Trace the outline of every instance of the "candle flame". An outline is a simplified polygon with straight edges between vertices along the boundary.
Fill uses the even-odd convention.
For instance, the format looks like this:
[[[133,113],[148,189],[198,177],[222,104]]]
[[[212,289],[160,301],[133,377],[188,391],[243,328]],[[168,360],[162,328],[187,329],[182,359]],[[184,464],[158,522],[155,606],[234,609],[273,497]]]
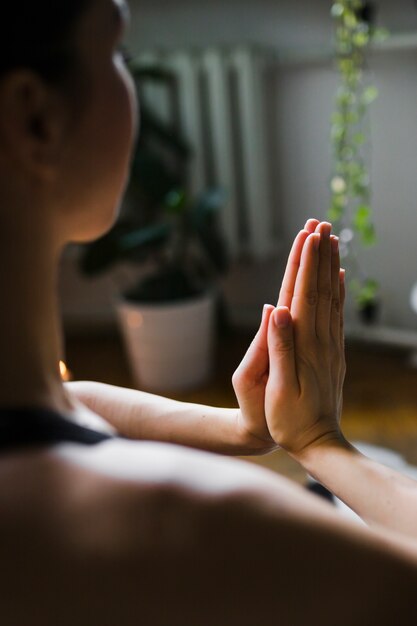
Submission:
[[[59,363],[59,367],[62,380],[65,382],[71,381],[72,379],[72,375],[70,371],[67,367],[65,363],[61,360]]]

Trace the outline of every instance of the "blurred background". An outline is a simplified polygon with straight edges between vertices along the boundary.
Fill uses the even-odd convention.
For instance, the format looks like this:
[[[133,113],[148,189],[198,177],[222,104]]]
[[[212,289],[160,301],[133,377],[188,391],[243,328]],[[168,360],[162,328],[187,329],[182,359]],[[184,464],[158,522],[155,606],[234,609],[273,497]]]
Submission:
[[[236,405],[230,379],[259,325],[263,303],[275,304],[292,239],[310,216],[328,220],[331,182],[334,172],[330,130],[340,76],[335,60],[334,43],[335,27],[329,0],[212,0],[208,2],[193,0],[130,0],[131,24],[125,43],[130,55],[143,67],[168,67],[175,79],[175,98],[162,82],[142,81],[142,93],[148,108],[155,113],[165,130],[174,128],[191,149],[174,187],[194,199],[209,189],[223,189],[227,193],[222,200],[201,196],[200,208],[218,209],[218,227],[229,258],[216,276],[217,311],[211,331],[213,364],[196,384],[156,390],[179,399],[226,406]],[[378,45],[371,46],[366,58],[366,77],[380,92],[368,115],[366,160],[369,171],[376,242],[372,247],[358,247],[359,263],[378,284],[378,314],[371,325],[361,320],[353,297],[349,297],[347,315],[347,348],[348,372],[345,397],[345,430],[350,437],[391,447],[417,463],[417,371],[415,367],[417,344],[417,316],[412,304],[413,287],[417,282],[417,247],[415,243],[417,216],[417,8],[413,0],[381,0],[372,3],[376,24],[389,30],[390,36]],[[143,352],[138,339],[121,327],[120,294],[126,294],[149,267],[149,257],[126,254],[100,272],[89,276],[79,268],[85,249],[74,244],[68,247],[62,259],[59,288],[66,340],[65,360],[73,377],[150,390],[131,361],[133,353]],[[275,454],[273,459],[259,460],[292,476],[297,470]],[[127,311],[127,325],[137,330],[147,325],[145,313]],[[138,204],[137,196],[129,195],[122,210],[122,218]],[[192,204],[171,199],[165,203],[172,213]],[[220,251],[220,239],[206,239],[203,246]]]

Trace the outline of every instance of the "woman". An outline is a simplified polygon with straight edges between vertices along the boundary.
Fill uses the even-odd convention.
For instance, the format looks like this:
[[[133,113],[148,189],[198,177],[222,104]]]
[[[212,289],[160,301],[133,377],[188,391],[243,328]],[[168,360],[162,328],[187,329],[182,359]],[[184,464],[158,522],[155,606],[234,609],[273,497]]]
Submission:
[[[293,626],[309,624],[413,624],[416,618],[417,551],[412,520],[400,492],[414,498],[416,484],[390,472],[362,458],[342,437],[339,427],[344,370],[342,316],[343,284],[336,239],[331,237],[331,225],[310,220],[294,241],[277,307],[266,307],[259,331],[233,379],[240,408],[236,410],[187,405],[131,390],[86,382],[63,385],[57,364],[62,353],[62,334],[55,290],[59,257],[68,241],[85,242],[104,234],[114,223],[127,176],[135,128],[136,106],[133,87],[118,49],[123,35],[126,7],[122,0],[25,0],[4,7],[0,41],[0,282],[4,299],[1,307],[0,396],[0,620],[6,626],[133,625],[255,625],[272,620]],[[298,486],[263,469],[193,448],[232,454],[268,453],[280,445],[375,525],[367,529],[340,517],[335,509]],[[365,483],[371,484],[374,503],[370,503]],[[346,470],[355,474],[346,486]],[[391,514],[393,501],[401,514]]]

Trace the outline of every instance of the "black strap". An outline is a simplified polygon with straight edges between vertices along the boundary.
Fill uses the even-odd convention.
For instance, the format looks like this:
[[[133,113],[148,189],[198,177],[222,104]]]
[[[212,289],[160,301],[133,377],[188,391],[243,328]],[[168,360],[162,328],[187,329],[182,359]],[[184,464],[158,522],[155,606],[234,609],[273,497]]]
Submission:
[[[15,447],[48,444],[53,444],[61,442],[73,442],[92,445],[114,438],[113,435],[96,431],[73,422],[69,419],[58,413],[49,409],[27,408],[0,410],[0,450],[10,449]]]
[[[333,494],[325,487],[321,483],[314,481],[315,482],[310,482],[306,485],[305,485],[308,490],[325,499],[334,504],[335,504],[335,498]]]

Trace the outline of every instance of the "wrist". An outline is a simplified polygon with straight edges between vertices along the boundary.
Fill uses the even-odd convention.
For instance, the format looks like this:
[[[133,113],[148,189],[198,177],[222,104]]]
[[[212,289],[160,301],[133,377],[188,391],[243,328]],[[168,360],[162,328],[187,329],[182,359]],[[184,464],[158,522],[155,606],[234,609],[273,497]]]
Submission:
[[[349,443],[340,430],[339,431],[329,432],[322,435],[299,451],[289,453],[291,457],[295,460],[310,474],[314,475],[315,469],[321,462],[328,453],[347,451],[351,452],[355,450],[353,446]]]
[[[265,437],[254,433],[245,426],[241,410],[239,407],[236,411],[236,429],[238,434],[239,444],[241,448],[246,450],[245,456],[258,455],[260,456],[268,454],[280,448],[268,432]]]

